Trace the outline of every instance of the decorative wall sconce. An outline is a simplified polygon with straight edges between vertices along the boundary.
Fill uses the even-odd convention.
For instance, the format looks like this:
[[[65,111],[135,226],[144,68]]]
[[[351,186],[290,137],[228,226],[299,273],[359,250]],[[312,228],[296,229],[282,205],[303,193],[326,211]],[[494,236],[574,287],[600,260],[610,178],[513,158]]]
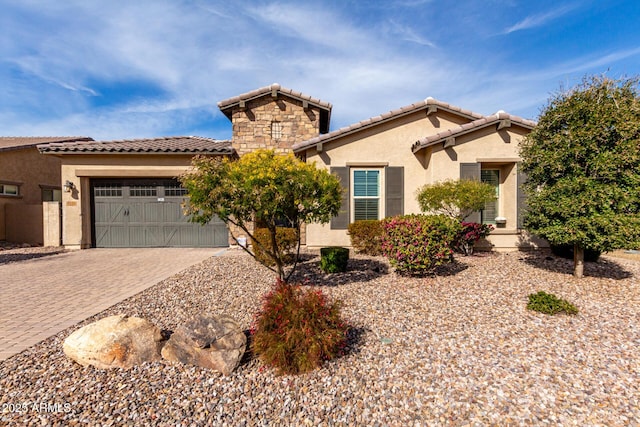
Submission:
[[[64,192],[69,193],[74,189],[75,189],[75,187],[74,183],[68,180],[66,180],[65,185],[64,183],[63,188]]]

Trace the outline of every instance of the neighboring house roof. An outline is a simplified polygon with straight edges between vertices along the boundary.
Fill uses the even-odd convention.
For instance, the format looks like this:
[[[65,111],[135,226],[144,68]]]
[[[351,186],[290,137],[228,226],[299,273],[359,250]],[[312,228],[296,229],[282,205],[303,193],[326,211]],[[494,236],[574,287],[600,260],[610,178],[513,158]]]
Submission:
[[[175,136],[158,138],[108,141],[82,141],[74,143],[52,143],[39,145],[38,149],[43,153],[88,154],[123,153],[128,154],[132,153],[155,154],[161,153],[172,154],[217,154],[230,155],[235,152],[229,140],[216,140],[208,138],[192,136]]]
[[[51,143],[67,143],[79,141],[93,141],[93,139],[89,137],[77,136],[68,136],[64,137],[0,137],[0,151],[6,151],[23,149],[37,146],[38,144]]]
[[[331,103],[325,102],[305,94],[282,87],[277,83],[273,83],[272,85],[264,87],[218,102],[219,109],[231,120],[231,109],[236,106],[240,106],[241,102],[245,102],[263,97],[263,96],[268,95],[276,96],[280,93],[303,102],[307,102],[324,110],[330,111],[332,107]]]
[[[417,102],[359,122],[351,125],[311,139],[292,145],[294,152],[299,152],[321,143],[326,143],[356,132],[373,127],[378,125],[421,110],[427,110],[430,115],[438,110],[446,111],[466,118],[470,120],[476,120],[484,117],[483,115],[467,110],[452,105],[429,97],[423,101]]]
[[[455,138],[468,133],[493,125],[497,125],[498,130],[508,127],[515,123],[526,129],[534,129],[536,122],[512,115],[503,111],[499,111],[492,115],[481,118],[472,122],[468,123],[428,136],[417,141],[411,146],[414,153],[424,148],[449,140],[453,143]]]

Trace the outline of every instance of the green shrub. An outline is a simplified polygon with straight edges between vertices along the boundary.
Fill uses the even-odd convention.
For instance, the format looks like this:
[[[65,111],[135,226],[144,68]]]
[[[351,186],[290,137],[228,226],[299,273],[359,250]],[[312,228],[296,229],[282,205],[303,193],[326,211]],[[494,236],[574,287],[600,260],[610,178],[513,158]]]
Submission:
[[[261,311],[257,314],[251,328],[253,352],[267,365],[275,368],[279,374],[297,374],[307,372],[320,366],[324,361],[342,355],[346,346],[348,326],[340,317],[340,301],[330,302],[321,291],[304,290],[298,285],[289,285],[279,279],[275,286],[265,297]]]
[[[294,228],[276,227],[276,239],[279,251],[279,255],[286,263],[290,263],[294,261],[295,254],[293,252],[297,246],[298,240],[297,230]],[[269,266],[273,266],[276,262],[261,248],[264,248],[269,251],[273,250],[268,229],[264,228],[257,228],[254,232],[252,241],[253,249],[256,259],[263,264]],[[257,244],[256,239],[261,245]]]
[[[349,256],[349,249],[341,247],[325,247],[320,250],[321,254],[320,269],[326,273],[346,272]]]
[[[351,243],[356,252],[366,254],[366,255],[377,256],[382,254],[381,241],[382,231],[383,233],[381,222],[378,220],[359,220],[349,224],[348,229],[348,233],[350,237]]]
[[[400,273],[421,274],[431,272],[436,266],[453,261],[453,252],[452,247],[461,229],[460,221],[443,215],[404,215],[382,220],[383,233],[382,240],[382,248],[384,255],[388,257],[391,265]]]
[[[543,291],[537,292],[539,293],[529,295],[529,301],[526,308],[528,309],[551,315],[562,312],[569,314],[577,314],[578,310],[574,305],[567,301],[559,298],[552,294],[548,294]]]

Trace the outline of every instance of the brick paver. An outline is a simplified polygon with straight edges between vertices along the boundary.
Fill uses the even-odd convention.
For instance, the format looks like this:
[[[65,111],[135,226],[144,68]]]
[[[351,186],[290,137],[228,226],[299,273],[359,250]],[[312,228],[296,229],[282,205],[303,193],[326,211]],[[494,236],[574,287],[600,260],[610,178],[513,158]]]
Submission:
[[[170,276],[223,251],[219,249],[178,248],[90,249],[59,254],[19,262],[0,265],[0,361],[5,359],[125,299],[138,293]]]

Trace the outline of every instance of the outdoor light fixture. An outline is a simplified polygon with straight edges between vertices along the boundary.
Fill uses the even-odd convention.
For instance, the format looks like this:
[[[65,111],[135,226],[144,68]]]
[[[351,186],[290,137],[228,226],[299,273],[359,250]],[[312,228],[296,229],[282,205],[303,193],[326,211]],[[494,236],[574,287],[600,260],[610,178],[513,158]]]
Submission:
[[[67,180],[66,181],[63,187],[64,191],[64,192],[69,193],[75,188],[75,186],[72,181]]]

